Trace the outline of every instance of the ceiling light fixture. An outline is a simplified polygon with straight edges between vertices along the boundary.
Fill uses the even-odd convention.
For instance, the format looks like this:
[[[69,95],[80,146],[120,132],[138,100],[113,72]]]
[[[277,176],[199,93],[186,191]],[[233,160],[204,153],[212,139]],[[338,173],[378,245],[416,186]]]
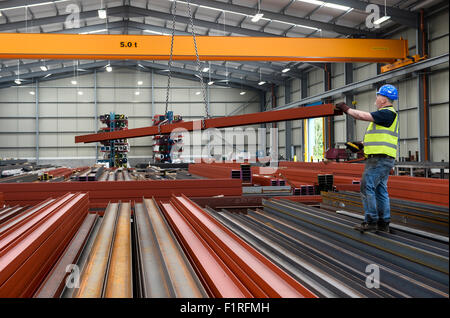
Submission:
[[[255,14],[252,18],[251,21],[255,23],[259,21],[264,15],[265,14],[259,13]]]
[[[263,13],[260,13],[260,0],[258,0],[258,12],[252,17],[251,21],[255,23],[259,21],[264,15]]]
[[[241,96],[246,94],[246,92],[245,91],[241,91],[240,94]]]
[[[34,91],[30,91],[29,94],[31,95],[35,95],[35,92]]]
[[[390,16],[386,16],[386,15],[382,17],[381,17],[372,23],[376,24],[374,25],[379,25],[386,21],[390,19]]]
[[[105,9],[99,9],[98,12],[98,17],[101,19],[106,19],[107,17],[107,13]]]
[[[257,84],[260,86],[264,85],[266,82],[265,81],[261,81]]]
[[[290,71],[290,68],[286,68],[282,70],[282,73],[285,73]]]
[[[200,95],[201,93],[202,92],[198,91],[194,94],[196,95]]]
[[[75,80],[71,80],[71,84],[73,85],[77,85],[77,81]]]
[[[78,33],[83,35],[86,34],[90,34],[104,32],[108,31],[108,29],[98,29],[100,30],[96,30],[85,32]]]
[[[2,9],[2,11],[12,10],[14,9],[32,7],[46,5],[54,5],[55,3],[66,2],[70,0],[57,0],[55,1],[51,1],[39,3],[33,4],[24,5],[11,7],[5,8]],[[0,16],[2,16],[1,11],[0,12]]]
[[[78,95],[82,96],[84,94],[83,91],[78,91]]]
[[[141,86],[142,84],[143,86],[143,81],[139,80],[137,83],[137,85]]]
[[[214,84],[214,81],[209,81],[208,84],[210,86]]]
[[[297,0],[303,2],[317,5],[341,10],[346,11],[354,9],[350,7],[327,2],[315,0]]]
[[[137,91],[135,93],[136,96],[140,95],[140,93],[141,92]]]
[[[382,17],[381,17],[373,22],[374,25],[380,25],[384,22],[390,19],[391,17],[387,15],[386,4],[386,0],[385,1],[385,15]]]
[[[209,71],[209,67],[204,67],[202,71],[203,72],[208,72]]]
[[[17,80],[16,78],[14,82],[18,85],[21,85],[22,81],[21,79],[17,78]]]
[[[106,71],[108,72],[112,72],[113,69],[112,68],[110,64],[109,63],[106,67]]]
[[[41,67],[40,65],[40,69],[45,72],[48,71],[48,67],[46,65],[42,65]]]

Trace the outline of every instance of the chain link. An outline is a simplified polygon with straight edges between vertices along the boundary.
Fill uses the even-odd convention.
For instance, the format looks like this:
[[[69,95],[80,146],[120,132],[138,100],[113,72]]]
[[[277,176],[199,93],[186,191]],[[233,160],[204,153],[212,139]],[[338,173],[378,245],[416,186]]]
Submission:
[[[191,26],[191,30],[193,38],[196,56],[197,67],[198,77],[200,81],[203,98],[205,106],[205,110],[206,118],[210,118],[206,94],[205,84],[203,80],[201,69],[200,61],[198,51],[194,26],[192,13],[191,12],[190,2],[191,1],[187,0],[188,12]]]
[[[166,94],[166,97],[165,114],[166,115],[168,111],[169,101],[169,97],[171,78],[172,72],[171,72],[173,57],[173,51],[174,41],[175,29],[176,15],[176,11],[177,1],[175,0],[174,3],[173,8],[172,27],[171,46],[170,53],[170,57],[168,67],[169,65],[168,78]]]

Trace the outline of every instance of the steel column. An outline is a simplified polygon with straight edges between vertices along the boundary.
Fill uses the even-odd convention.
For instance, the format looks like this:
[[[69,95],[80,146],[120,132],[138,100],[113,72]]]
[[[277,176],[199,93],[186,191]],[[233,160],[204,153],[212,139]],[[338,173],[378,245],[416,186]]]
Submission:
[[[293,159],[292,146],[292,120],[291,122],[290,120],[285,122],[285,146],[286,160],[291,160]],[[285,104],[287,104],[291,102],[292,81],[286,80],[284,84],[285,92],[284,91],[285,99]]]
[[[36,155],[36,164],[39,165],[39,117],[39,81],[40,80],[36,79],[35,94],[35,128],[36,134],[35,138],[36,150],[35,157]]]
[[[355,120],[353,117],[349,116],[345,116],[346,132],[346,136],[344,137],[348,141],[354,141],[355,139]],[[345,63],[344,68],[345,85],[349,85],[349,84],[353,83],[353,64],[351,63]],[[345,94],[345,102],[347,105],[351,105],[354,99],[354,96],[351,91],[349,93]]]
[[[424,69],[417,78],[417,83],[419,107],[418,106],[419,114],[418,118],[419,120],[419,132],[418,136],[419,154],[419,161],[430,161],[430,130],[429,107],[429,77],[427,73],[427,69]],[[420,12],[419,21],[419,28],[416,32],[416,49],[419,55],[423,56],[428,54],[428,47],[427,28],[423,8]]]
[[[328,117],[329,118],[325,118],[324,123],[325,127],[324,145],[325,147],[324,152],[329,149],[333,147],[334,147],[334,118]],[[325,64],[324,73],[324,92],[329,91],[331,88],[331,66],[330,62]],[[330,98],[328,98],[323,100],[326,104],[326,102],[330,102]]]
[[[304,72],[303,72],[301,76],[301,84],[300,82],[301,88],[301,100],[302,100],[308,97],[308,73]],[[301,153],[301,161],[304,161],[303,162],[307,160],[306,155],[306,150],[305,146],[306,142],[305,138],[308,138],[305,134],[304,127],[305,120],[301,120],[301,137],[302,143],[301,148],[302,146]]]
[[[95,68],[94,73],[94,112],[95,110],[94,121],[95,133],[99,132],[98,131],[98,105],[97,100],[98,102],[97,89],[97,71]],[[98,160],[98,143],[96,143],[95,145],[95,149],[96,155],[95,154],[96,163]]]

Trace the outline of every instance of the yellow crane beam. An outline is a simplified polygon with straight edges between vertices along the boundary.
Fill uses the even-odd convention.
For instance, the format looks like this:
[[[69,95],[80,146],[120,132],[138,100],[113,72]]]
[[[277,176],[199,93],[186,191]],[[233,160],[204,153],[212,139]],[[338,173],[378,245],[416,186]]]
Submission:
[[[384,39],[352,39],[316,38],[257,37],[196,36],[198,51],[201,60],[217,60],[262,61],[303,61],[326,62],[367,62],[390,63],[408,56],[408,40]],[[113,35],[71,34],[50,34],[46,33],[32,34],[0,33],[0,58],[7,59],[19,58],[24,59],[99,59],[169,60],[171,37],[160,35]],[[195,60],[196,56],[192,36],[177,35],[174,39],[173,60]]]

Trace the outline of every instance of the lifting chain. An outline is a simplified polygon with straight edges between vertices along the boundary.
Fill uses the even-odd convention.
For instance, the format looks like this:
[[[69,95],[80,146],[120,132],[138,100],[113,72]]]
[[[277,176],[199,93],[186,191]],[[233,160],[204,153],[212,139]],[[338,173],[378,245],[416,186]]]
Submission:
[[[168,112],[169,98],[170,86],[172,72],[171,71],[172,64],[173,58],[173,51],[174,41],[175,29],[176,15],[176,11],[177,1],[175,0],[173,4],[173,8],[172,27],[171,46],[170,51],[170,57],[168,67],[169,65],[168,78],[167,86],[166,95],[165,116]]]
[[[201,67],[200,62],[197,45],[192,13],[189,0],[187,2],[189,18],[190,19],[191,31],[193,38],[196,56],[197,68],[197,73],[198,71],[197,77],[199,78],[201,86],[201,91],[203,96],[203,100],[205,105],[205,110],[206,118],[210,118],[207,101],[205,84],[202,77]],[[172,71],[173,51],[175,30],[176,14],[176,10],[177,0],[175,0],[173,6],[172,28],[171,43],[169,63],[168,81],[166,94],[166,98],[165,115],[168,111],[169,99],[170,86]]]
[[[192,13],[191,11],[190,2],[191,1],[187,0],[188,12],[191,26],[191,30],[193,38],[196,56],[197,67],[198,77],[200,82],[201,88],[202,93],[205,106],[205,110],[206,118],[210,118],[206,94],[205,84],[203,80],[200,62],[198,51],[194,26]]]

